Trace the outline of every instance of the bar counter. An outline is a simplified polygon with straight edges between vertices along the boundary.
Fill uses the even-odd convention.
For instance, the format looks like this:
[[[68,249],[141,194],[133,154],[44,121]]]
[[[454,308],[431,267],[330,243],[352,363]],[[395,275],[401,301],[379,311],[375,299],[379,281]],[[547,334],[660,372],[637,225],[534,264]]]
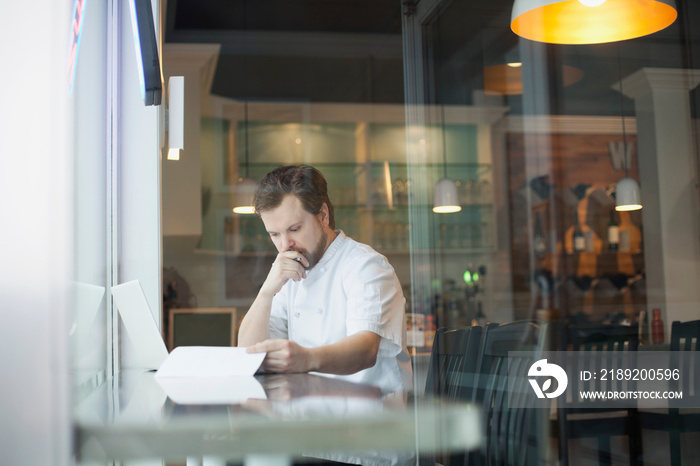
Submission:
[[[478,410],[467,404],[451,404],[421,398],[405,393],[382,394],[377,387],[356,384],[314,374],[260,375],[245,381],[200,379],[177,387],[163,386],[152,372],[132,371],[107,381],[75,408],[76,458],[78,462],[158,459],[183,462],[187,459],[209,457],[235,462],[264,459],[269,464],[288,464],[291,459],[308,456],[366,464],[414,464],[417,455],[475,449],[480,445],[481,435],[478,431]],[[231,390],[232,386],[243,387],[243,391]]]

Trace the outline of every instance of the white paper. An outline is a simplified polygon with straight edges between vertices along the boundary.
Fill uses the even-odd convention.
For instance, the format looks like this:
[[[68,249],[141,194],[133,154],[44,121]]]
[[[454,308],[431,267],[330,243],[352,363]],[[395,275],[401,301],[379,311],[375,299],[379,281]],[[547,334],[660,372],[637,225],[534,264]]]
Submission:
[[[259,382],[252,376],[218,376],[216,377],[157,377],[156,380],[171,400],[178,404],[241,404],[250,399],[267,399],[265,391]]]
[[[178,404],[237,404],[245,402],[248,398],[266,399],[265,390],[253,376],[260,366],[266,353],[246,353],[246,348],[232,347],[181,346],[174,349],[162,364],[156,373],[155,378],[171,400]]]
[[[168,355],[166,347],[142,289],[137,279],[112,287],[112,294],[129,337],[134,345],[137,355],[144,368],[153,370],[158,369]]]
[[[214,347],[192,346],[182,346],[174,349],[160,366],[155,377],[212,377],[251,376],[255,374],[267,353],[246,353],[246,348],[236,347]]]

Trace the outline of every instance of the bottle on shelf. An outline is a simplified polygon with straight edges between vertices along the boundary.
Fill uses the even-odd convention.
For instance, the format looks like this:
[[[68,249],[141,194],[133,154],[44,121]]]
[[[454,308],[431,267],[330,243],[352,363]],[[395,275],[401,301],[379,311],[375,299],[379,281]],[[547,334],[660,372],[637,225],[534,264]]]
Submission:
[[[425,328],[424,329],[425,343],[424,345],[426,349],[430,350],[433,346],[436,331],[436,327],[433,315],[427,315],[426,318]]]
[[[439,247],[440,249],[444,249],[449,245],[447,236],[448,234],[448,228],[446,224],[442,223],[439,226],[439,237],[438,239],[439,243]]]
[[[586,247],[585,235],[582,230],[579,218],[578,210],[574,210],[574,218],[573,243],[573,248],[574,252],[581,252],[585,251]]]
[[[645,345],[649,343],[648,321],[647,316],[647,311],[643,309],[639,311],[638,318],[638,327],[639,331],[638,336],[640,345]]]
[[[539,256],[543,255],[545,253],[546,247],[545,239],[540,216],[540,212],[535,212],[535,223],[533,235],[533,245],[535,254]]]
[[[608,250],[613,252],[618,251],[619,247],[620,238],[619,231],[619,223],[616,216],[616,210],[612,209],[610,212],[610,216],[607,229]]]
[[[662,319],[660,315],[660,309],[653,309],[653,318],[651,323],[652,339],[652,344],[660,344],[664,343],[664,324]]]

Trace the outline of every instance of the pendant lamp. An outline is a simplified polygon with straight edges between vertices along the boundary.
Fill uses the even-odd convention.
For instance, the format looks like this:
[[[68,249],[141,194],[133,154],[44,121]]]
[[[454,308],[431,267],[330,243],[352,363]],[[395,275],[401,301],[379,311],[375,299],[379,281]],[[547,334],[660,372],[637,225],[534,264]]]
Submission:
[[[642,209],[640,190],[638,182],[629,176],[628,172],[629,164],[626,139],[624,108],[623,90],[619,51],[618,52],[618,67],[620,79],[620,105],[622,122],[623,138],[623,148],[625,171],[625,177],[618,181],[615,190],[615,194],[616,204],[615,209],[618,211],[630,211]]]
[[[618,211],[630,211],[642,209],[640,190],[638,183],[633,178],[625,177],[618,181],[615,189],[616,205],[615,209]]]
[[[233,212],[239,214],[255,214],[253,202],[253,198],[258,186],[257,182],[253,179],[249,177],[249,162],[248,158],[249,154],[248,133],[248,102],[246,101],[244,105],[245,124],[244,128],[245,148],[245,176],[238,179],[234,187],[234,192],[233,196],[234,204]]]
[[[511,18],[511,28],[518,36],[534,41],[559,44],[591,44],[613,42],[636,38],[657,32],[672,24],[677,16],[674,0],[515,0]]]
[[[245,176],[238,179],[234,187],[233,199],[234,205],[233,212],[239,214],[254,214],[255,211],[253,203],[253,199],[258,187],[257,181],[249,177],[249,138],[248,131],[249,127],[248,120],[248,100],[246,99],[244,105],[244,136],[245,158]],[[248,73],[247,58],[244,58],[244,67],[243,72],[246,91],[248,88]],[[247,2],[244,2],[243,8],[244,12],[243,20],[244,26],[243,28],[247,35]]]
[[[461,211],[461,207],[459,204],[457,187],[454,181],[447,177],[445,122],[444,105],[442,106],[442,127],[443,149],[443,177],[434,185],[434,203],[433,212],[438,213],[452,213]]]

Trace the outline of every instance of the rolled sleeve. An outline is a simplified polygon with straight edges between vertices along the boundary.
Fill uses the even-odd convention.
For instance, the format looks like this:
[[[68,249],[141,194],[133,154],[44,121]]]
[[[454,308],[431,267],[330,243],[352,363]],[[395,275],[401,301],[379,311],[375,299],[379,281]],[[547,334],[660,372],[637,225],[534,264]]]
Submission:
[[[393,269],[383,256],[374,255],[366,258],[361,258],[351,272],[346,291],[348,299],[348,311],[346,319],[347,334],[351,335],[363,331],[370,331],[381,336],[378,356],[393,357],[402,351],[403,328],[405,299],[401,288]]]

